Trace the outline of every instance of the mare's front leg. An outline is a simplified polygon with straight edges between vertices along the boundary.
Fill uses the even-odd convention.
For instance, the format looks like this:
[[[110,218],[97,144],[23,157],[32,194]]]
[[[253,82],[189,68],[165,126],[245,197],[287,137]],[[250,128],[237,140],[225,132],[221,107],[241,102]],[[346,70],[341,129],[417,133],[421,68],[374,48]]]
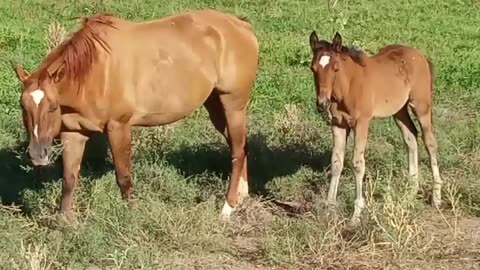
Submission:
[[[69,221],[73,221],[74,218],[73,211],[74,192],[78,182],[80,168],[84,152],[86,142],[88,137],[77,132],[62,132],[60,136],[63,144],[64,144],[63,157],[63,177],[62,194],[60,212],[64,214]]]
[[[131,208],[134,204],[134,199],[131,191],[132,185],[131,158],[131,126],[127,124],[116,122],[109,122],[107,127],[108,137],[111,148],[115,169],[117,183],[120,189],[122,198],[127,201]]]
[[[368,131],[369,119],[360,119],[356,122],[354,130],[355,136],[355,141],[353,163],[354,172],[355,176],[356,188],[356,198],[354,204],[354,212],[351,221],[351,225],[356,225],[360,223],[360,216],[365,204],[363,196],[363,179],[365,172],[365,163],[364,154],[366,146],[368,135]]]
[[[348,136],[351,129],[347,126],[342,126],[332,125],[333,145],[331,160],[331,178],[327,200],[327,204],[332,205],[336,204],[336,199],[338,188],[339,179],[341,175],[343,168],[345,152],[346,145],[348,140]]]

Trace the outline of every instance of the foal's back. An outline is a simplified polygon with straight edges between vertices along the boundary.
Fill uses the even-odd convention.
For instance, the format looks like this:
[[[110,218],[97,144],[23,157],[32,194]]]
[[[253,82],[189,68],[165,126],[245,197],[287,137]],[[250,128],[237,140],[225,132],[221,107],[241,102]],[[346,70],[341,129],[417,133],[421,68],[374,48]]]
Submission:
[[[374,109],[373,113],[375,117],[387,117],[397,112],[408,102],[414,100],[422,100],[423,104],[431,99],[433,72],[429,60],[420,52],[414,48],[402,45],[390,45],[383,48],[375,55],[369,58],[365,74],[366,82],[365,88],[369,90],[372,94]]]

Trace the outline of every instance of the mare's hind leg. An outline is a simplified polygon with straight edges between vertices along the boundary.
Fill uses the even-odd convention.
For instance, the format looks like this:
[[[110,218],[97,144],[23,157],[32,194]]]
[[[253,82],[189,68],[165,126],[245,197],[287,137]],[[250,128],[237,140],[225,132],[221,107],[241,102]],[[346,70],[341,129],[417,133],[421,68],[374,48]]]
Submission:
[[[440,207],[441,203],[441,196],[442,180],[440,176],[437,159],[437,144],[436,139],[434,133],[434,129],[432,121],[432,107],[431,102],[427,103],[414,102],[414,110],[419,121],[422,129],[422,137],[426,147],[429,154],[432,174],[433,178],[432,205],[435,207]]]
[[[418,172],[418,157],[417,130],[408,112],[408,105],[405,105],[399,112],[394,115],[394,119],[402,134],[404,142],[408,150],[409,174],[410,179],[412,183],[412,194],[414,198],[418,192],[419,187]]]
[[[121,192],[122,198],[127,201],[130,207],[134,206],[134,199],[131,191],[132,183],[131,160],[131,127],[130,125],[112,121],[108,123],[108,137],[111,148],[114,165],[115,166],[116,180]]]
[[[230,146],[232,157],[232,172],[227,195],[227,198],[221,213],[224,217],[229,217],[233,210],[241,201],[244,197],[248,196],[247,160],[246,120],[246,104],[243,104],[230,94],[219,95],[214,91],[204,104],[208,111],[212,122],[217,130],[219,130],[225,137]]]

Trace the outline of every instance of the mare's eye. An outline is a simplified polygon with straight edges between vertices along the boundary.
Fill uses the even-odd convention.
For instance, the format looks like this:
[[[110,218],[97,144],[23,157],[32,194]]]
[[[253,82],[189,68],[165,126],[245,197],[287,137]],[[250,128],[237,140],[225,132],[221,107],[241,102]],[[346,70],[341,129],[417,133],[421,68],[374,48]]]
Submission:
[[[58,103],[57,103],[50,105],[49,110],[49,112],[53,112],[57,110],[58,108]]]

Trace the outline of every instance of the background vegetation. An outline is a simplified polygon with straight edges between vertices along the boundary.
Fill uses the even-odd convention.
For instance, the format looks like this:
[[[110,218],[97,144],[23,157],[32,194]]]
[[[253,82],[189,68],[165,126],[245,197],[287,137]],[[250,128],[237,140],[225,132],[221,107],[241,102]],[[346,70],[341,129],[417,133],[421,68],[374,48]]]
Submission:
[[[297,269],[473,269],[479,266],[480,250],[480,146],[479,142],[480,80],[480,7],[478,1],[456,0],[347,1],[281,0],[197,0],[175,1],[136,0],[100,1],[2,0],[0,4],[0,245],[0,269]],[[70,33],[76,29],[77,22],[71,18],[107,12],[135,21],[150,20],[185,11],[210,8],[247,16],[254,23],[261,44],[261,65],[249,112],[250,173],[257,195],[253,195],[227,224],[218,218],[230,171],[229,151],[221,136],[213,129],[203,108],[184,121],[171,126],[135,130],[134,189],[139,200],[137,209],[130,212],[122,201],[114,179],[113,166],[103,137],[99,136],[91,143],[76,198],[79,223],[72,227],[59,221],[56,214],[61,190],[61,165],[45,169],[32,169],[24,157],[25,137],[20,117],[19,85],[7,61],[13,60],[23,64],[29,70],[34,70],[55,41],[62,38],[63,27]],[[428,205],[431,183],[427,152],[420,141],[420,169],[423,191],[416,201],[405,200],[407,180],[407,154],[399,132],[392,119],[375,121],[372,125],[366,157],[367,173],[365,183],[368,204],[360,228],[350,229],[345,224],[351,214],[354,196],[354,184],[349,151],[339,190],[339,206],[334,214],[326,211],[324,204],[328,182],[331,136],[328,125],[315,113],[313,81],[308,67],[311,58],[307,37],[313,29],[323,38],[331,39],[335,31],[341,32],[346,43],[364,49],[369,55],[391,42],[415,46],[430,57],[436,68],[434,121],[439,147],[440,170],[445,183],[444,194],[445,208],[437,211]],[[286,207],[280,207],[269,199],[287,202]]]

